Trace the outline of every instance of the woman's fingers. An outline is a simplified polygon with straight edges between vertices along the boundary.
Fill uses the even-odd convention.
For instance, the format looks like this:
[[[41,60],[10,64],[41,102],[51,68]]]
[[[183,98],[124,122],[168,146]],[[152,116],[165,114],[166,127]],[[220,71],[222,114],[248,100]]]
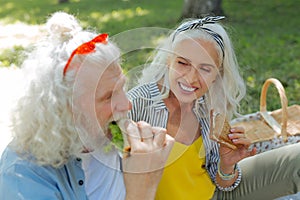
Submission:
[[[233,127],[235,128],[231,128],[230,132],[232,133],[228,134],[229,139],[235,144],[240,145],[244,145],[247,149],[251,144],[251,140],[248,138],[247,137],[244,131],[244,128],[240,127]]]
[[[232,127],[230,130],[231,133],[244,133],[245,131],[243,127]]]

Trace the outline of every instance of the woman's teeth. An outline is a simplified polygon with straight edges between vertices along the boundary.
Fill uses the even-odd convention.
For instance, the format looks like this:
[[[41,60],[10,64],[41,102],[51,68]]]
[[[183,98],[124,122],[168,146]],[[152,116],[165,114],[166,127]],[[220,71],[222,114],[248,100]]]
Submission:
[[[184,90],[184,91],[191,92],[195,91],[196,88],[188,87],[184,85],[181,83],[179,83],[180,88]]]

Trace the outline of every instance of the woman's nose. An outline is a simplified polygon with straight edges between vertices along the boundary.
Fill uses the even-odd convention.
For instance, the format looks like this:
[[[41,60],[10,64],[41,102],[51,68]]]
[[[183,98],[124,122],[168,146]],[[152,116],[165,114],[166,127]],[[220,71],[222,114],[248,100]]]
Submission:
[[[196,68],[192,66],[188,72],[187,71],[186,78],[190,83],[195,81],[200,80],[198,79],[202,76],[199,74],[199,72]]]

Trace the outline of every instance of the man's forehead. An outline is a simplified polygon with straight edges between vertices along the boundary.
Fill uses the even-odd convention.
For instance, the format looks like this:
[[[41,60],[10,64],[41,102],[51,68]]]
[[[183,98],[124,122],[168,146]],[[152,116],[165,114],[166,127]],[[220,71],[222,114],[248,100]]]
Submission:
[[[115,90],[113,89],[121,85],[122,86],[125,84],[126,78],[122,71],[121,67],[119,66],[111,66],[113,67],[108,67],[101,75],[99,79],[98,86],[98,90],[102,91],[106,90],[104,91]]]
[[[118,65],[112,65],[108,67],[101,73],[101,74],[99,78],[99,81],[103,81],[116,80],[122,77],[123,75],[123,73],[121,67]]]

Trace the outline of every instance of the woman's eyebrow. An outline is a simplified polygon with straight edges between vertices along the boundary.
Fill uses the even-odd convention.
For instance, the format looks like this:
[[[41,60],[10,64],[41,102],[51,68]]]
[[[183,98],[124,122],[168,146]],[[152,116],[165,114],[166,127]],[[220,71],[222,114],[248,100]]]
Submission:
[[[204,66],[213,67],[211,68],[216,68],[216,66],[212,64],[206,63],[202,63],[197,66],[199,67]]]

